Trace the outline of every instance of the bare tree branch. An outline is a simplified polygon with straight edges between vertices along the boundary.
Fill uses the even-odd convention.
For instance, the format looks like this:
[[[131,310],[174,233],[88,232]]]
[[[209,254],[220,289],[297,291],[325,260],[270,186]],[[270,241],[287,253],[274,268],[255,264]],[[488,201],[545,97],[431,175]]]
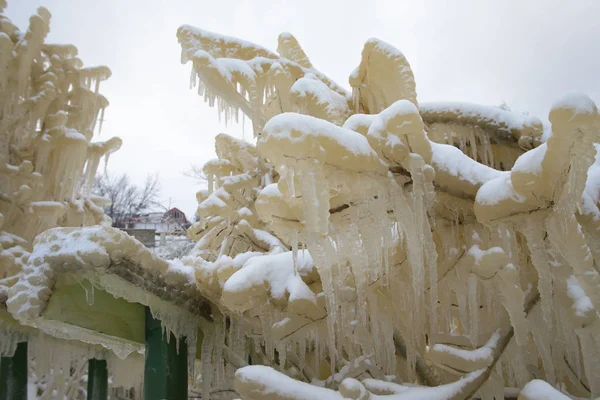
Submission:
[[[198,166],[199,165],[192,164],[189,170],[183,171],[183,175],[195,181],[196,183],[203,184],[207,182],[207,178],[205,173],[203,172],[202,167]]]
[[[137,186],[131,182],[128,175],[125,173],[117,176],[107,174],[99,175],[96,179],[94,186],[92,190],[94,194],[104,197],[111,201],[111,204],[105,207],[105,213],[113,220],[113,226],[122,228],[125,227],[131,218],[157,205],[160,194],[160,187],[158,174],[148,176],[143,186]]]

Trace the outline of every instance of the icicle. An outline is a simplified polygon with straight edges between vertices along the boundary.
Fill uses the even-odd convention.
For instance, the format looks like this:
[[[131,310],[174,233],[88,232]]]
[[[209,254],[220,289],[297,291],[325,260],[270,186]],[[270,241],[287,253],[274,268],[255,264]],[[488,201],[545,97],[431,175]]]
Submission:
[[[293,267],[294,276],[298,274],[298,266],[297,268],[298,262],[298,232],[294,231],[291,236]]]
[[[553,324],[552,311],[553,303],[552,305],[553,298],[552,279],[550,266],[547,255],[547,251],[544,244],[543,237],[544,232],[543,221],[534,217],[528,217],[523,230],[531,256],[532,262],[538,274],[538,285],[544,322],[547,329],[552,329]]]
[[[104,172],[106,175],[107,171],[107,165],[109,160],[110,154],[111,153],[106,153],[104,156]]]
[[[201,347],[202,373],[202,399],[209,399],[210,395],[212,379],[212,355],[215,344],[215,337],[214,326],[210,326],[203,330],[204,335]]]
[[[494,295],[495,291],[492,282],[488,281],[481,281],[484,290],[483,291],[486,301],[486,309],[487,319],[492,320],[493,316],[496,315],[495,308]]]
[[[86,296],[86,300],[87,304],[91,306],[92,305],[94,304],[94,287],[90,282],[90,285],[89,290],[86,286],[85,288]]]
[[[479,331],[479,305],[477,288],[478,284],[478,279],[475,274],[471,273],[468,280],[468,297],[470,317],[470,336],[471,342],[474,347],[477,346]]]
[[[99,92],[100,79],[96,79],[95,84],[95,91],[94,89],[95,94],[98,94]]]
[[[516,381],[516,386],[523,387],[530,379],[531,374],[527,370],[527,364],[524,358],[524,354],[518,346],[517,347],[513,341],[511,348],[511,351],[506,353],[509,360],[514,373],[513,375]]]
[[[105,109],[103,106],[100,110],[100,121],[99,125],[98,134],[100,137],[101,133],[104,119]]]
[[[299,349],[299,368],[301,371],[304,370],[306,361],[306,353],[307,339],[305,338],[300,338],[298,345]]]
[[[381,310],[385,308],[383,304],[378,304],[377,294],[371,291],[368,297],[369,314],[371,323],[371,331],[373,346],[372,350],[375,354],[376,364],[382,368],[384,373],[388,375],[395,374],[396,368],[394,336],[394,328],[391,319],[384,317]],[[368,354],[371,352],[364,352]]]
[[[558,297],[554,296],[555,308],[554,307],[555,316],[554,337],[552,343],[552,350],[553,356],[560,361],[554,363],[557,367],[564,362],[568,369],[572,370],[577,379],[583,379],[582,374],[580,356],[580,350],[578,340],[574,330],[571,326],[568,313],[571,311],[566,310]]]
[[[319,373],[320,369],[321,353],[321,343],[319,329],[315,330],[314,351],[313,349],[314,357],[314,368],[317,373]]]
[[[437,267],[438,254],[433,239],[427,216],[423,217],[424,244],[423,242],[425,258],[428,267],[430,304],[430,335],[437,332],[438,320],[437,322],[438,312],[438,291],[437,280],[438,282]]]
[[[287,171],[286,177],[286,181],[288,188],[290,196],[292,199],[296,197],[295,188],[295,176],[294,169],[292,168],[288,168]]]
[[[502,304],[506,309],[509,315],[513,327],[515,331],[515,338],[518,345],[525,345],[528,339],[528,324],[524,310],[525,295],[519,284],[518,272],[513,264],[507,264],[498,274],[500,278],[499,283],[499,288],[503,298]]]
[[[299,168],[304,168],[303,173],[299,175],[302,195],[303,207],[303,214],[305,226],[308,231],[323,235],[328,232],[329,220],[329,210],[330,206],[329,199],[329,183],[325,176],[325,172],[322,165],[316,160],[308,160],[298,165]]]
[[[558,381],[563,380],[566,372],[566,365],[567,361],[565,351],[565,346],[566,338],[564,338],[563,333],[562,323],[567,322],[559,320],[560,318],[560,311],[561,305],[558,296],[553,296],[553,309],[552,309],[554,321],[553,328],[548,334],[551,352],[552,354],[552,362],[556,370],[556,374]]]
[[[189,88],[190,90],[194,87],[196,86],[196,82],[197,74],[194,67],[192,66],[190,74]]]
[[[597,327],[591,326],[584,329],[577,330],[577,334],[581,345],[581,352],[583,356],[583,361],[586,377],[589,384],[592,398],[596,398],[600,396],[600,341],[597,334],[593,331],[595,327],[597,333]],[[596,319],[596,326],[598,323],[598,319]]]
[[[195,367],[197,348],[197,337],[198,329],[195,328],[190,330],[186,336],[187,350],[188,372],[188,376],[194,377],[195,373]]]
[[[360,111],[360,89],[357,87],[352,87],[352,100],[354,105],[355,111],[355,113],[359,113]]]
[[[212,194],[214,190],[214,176],[212,173],[208,173],[210,174],[207,174],[207,185],[208,195]]]
[[[470,324],[470,320],[468,310],[468,297],[469,293],[468,280],[466,283],[457,273],[456,282],[456,288],[455,293],[458,305],[459,311],[459,316],[462,329],[462,334],[466,334],[471,329]]]
[[[219,312],[214,315],[214,330],[215,334],[214,339],[214,349],[213,354],[212,367],[214,370],[214,374],[212,379],[211,386],[220,389],[224,387],[225,383],[225,373],[224,366],[223,351],[225,340],[225,326],[226,320]]]
[[[279,367],[282,372],[284,372],[287,358],[287,345],[285,342],[281,342],[277,344],[277,351],[279,359]]]
[[[332,310],[327,310],[332,314],[326,325],[328,333],[326,339],[327,348],[329,351],[330,363],[332,374],[335,372],[336,358],[336,345],[335,347],[336,339],[336,322],[339,314],[338,309],[340,302],[335,299],[335,295],[333,292],[333,286],[337,283],[334,279],[333,268],[338,265],[335,257],[336,253],[330,240],[324,240],[324,248],[327,259],[329,260],[330,272],[328,277],[331,281],[328,285],[332,291],[331,302],[330,302]]]
[[[473,126],[469,130],[469,136],[468,138],[471,149],[471,156],[473,160],[477,161],[477,154],[478,156],[477,149],[477,144]]]
[[[451,291],[449,290],[441,290],[439,298],[440,306],[439,311],[440,309],[440,315],[441,317],[439,322],[443,332],[450,332],[450,327],[452,320],[452,302],[450,297]]]
[[[406,359],[407,363],[407,376],[409,381],[413,381],[415,376],[415,371],[417,351],[417,343],[416,337],[418,330],[421,327],[416,326],[414,315],[416,310],[415,297],[408,293],[403,293],[405,300],[405,304],[407,304],[407,312],[406,333],[404,336],[406,341],[407,355]]]
[[[413,325],[416,332],[422,331],[424,319],[423,317],[425,313],[423,300],[424,286],[424,261],[422,247],[423,240],[418,233],[419,224],[416,223],[414,219],[419,217],[415,215],[420,212],[413,207],[417,207],[417,201],[413,198],[410,206],[405,196],[402,189],[393,178],[389,178],[391,191],[389,197],[392,201],[392,207],[394,215],[398,223],[398,227],[404,231],[403,236],[406,242],[405,247],[411,272],[411,286],[412,296],[408,297],[414,306],[414,313],[410,312],[415,320],[408,323]],[[424,225],[420,223],[420,228]],[[408,343],[406,347],[410,347]]]
[[[540,317],[540,313],[537,307],[530,313],[530,320],[532,320],[531,329],[535,331],[532,333],[532,337],[537,349],[539,356],[541,359],[545,374],[545,380],[552,385],[556,385],[556,380],[555,369],[552,358],[550,344],[549,340],[551,336],[551,332],[545,324],[544,317]]]
[[[362,326],[366,326],[367,314],[366,315],[367,273],[369,266],[369,260],[360,242],[360,236],[358,227],[361,223],[357,207],[350,207],[350,222],[343,240],[346,248],[342,250],[346,255],[348,261],[352,269],[352,273],[354,277],[357,298],[356,302],[358,314],[358,318]]]
[[[70,274],[77,282],[82,288],[84,290],[86,299],[86,303],[90,306],[94,304],[94,287],[92,283],[88,280],[86,279],[79,279],[77,275],[72,275]]]
[[[333,270],[336,260],[331,257],[335,256],[335,252],[330,242],[327,238],[323,238],[318,234],[304,231],[304,240],[313,259],[314,264],[319,267],[318,269],[326,299],[327,315],[326,327],[327,335],[325,336],[330,355],[331,365],[335,365],[335,331],[336,323],[338,316],[338,308],[340,303],[337,297],[340,294],[334,288],[335,282]],[[322,346],[317,339],[315,346]],[[318,334],[319,338],[322,335]]]

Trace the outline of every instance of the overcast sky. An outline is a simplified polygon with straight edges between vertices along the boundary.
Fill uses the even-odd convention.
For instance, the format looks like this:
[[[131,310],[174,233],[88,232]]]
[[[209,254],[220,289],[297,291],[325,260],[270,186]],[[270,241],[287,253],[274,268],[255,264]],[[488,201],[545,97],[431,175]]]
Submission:
[[[272,0],[8,0],[7,14],[22,30],[26,29],[29,17],[41,4],[53,14],[48,42],[71,43],[78,47],[79,55],[86,65],[108,65],[114,75],[100,87],[111,104],[106,112],[103,130],[97,141],[119,135],[124,141],[122,149],[110,157],[109,172],[128,172],[136,182],[142,182],[147,174],[159,172],[164,202],[181,208],[190,218],[196,209],[195,193],[200,187],[181,174],[193,164],[201,165],[214,156],[214,135],[223,132],[242,137],[241,125],[226,127],[218,122],[217,109],[209,108],[189,85],[190,65],[181,65],[176,29],[183,24],[242,38],[275,50],[279,32],[287,31],[295,35],[316,68],[348,88],[348,75],[359,63],[363,44],[369,37],[377,37],[399,48],[410,62],[415,75],[419,101],[464,101],[495,105],[505,102],[514,109],[527,111],[545,120],[552,102],[567,92],[584,92],[600,103],[600,0],[534,0],[472,1],[428,0],[351,1],[307,0],[300,1]],[[250,139],[252,130],[246,129],[246,138]]]

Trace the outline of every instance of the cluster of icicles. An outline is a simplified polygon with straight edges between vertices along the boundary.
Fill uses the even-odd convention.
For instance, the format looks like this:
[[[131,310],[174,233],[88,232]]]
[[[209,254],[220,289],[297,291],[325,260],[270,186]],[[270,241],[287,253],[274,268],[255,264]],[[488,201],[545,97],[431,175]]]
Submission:
[[[0,78],[0,85],[3,89],[0,104],[2,131],[0,135],[0,180],[5,200],[0,203],[0,212],[3,217],[2,230],[31,242],[37,233],[57,225],[74,226],[98,224],[104,219],[101,207],[92,200],[90,193],[100,159],[117,150],[121,144],[120,138],[113,138],[105,142],[91,143],[96,123],[108,105],[106,98],[98,93],[100,81],[110,77],[110,70],[105,67],[83,68],[75,46],[48,44],[43,41],[49,30],[50,14],[46,9],[40,8],[31,18],[28,29],[23,33],[3,14],[0,38],[4,65]]]
[[[15,353],[19,342],[27,342],[28,366],[29,373],[28,398],[32,398],[44,400],[57,399],[82,399],[86,397],[88,361],[93,358],[106,360],[108,368],[111,372],[109,384],[112,390],[112,395],[121,398],[139,398],[142,389],[144,360],[142,355],[135,353],[125,359],[121,359],[113,353],[100,346],[91,346],[84,343],[58,339],[35,331],[25,334],[11,330],[9,326],[4,326],[0,331],[0,354],[11,355]]]
[[[27,29],[22,31],[3,13],[7,3],[3,0],[0,4],[0,123],[0,309],[4,309],[9,290],[18,280],[23,267],[27,264],[35,235],[55,226],[86,226],[107,223],[102,207],[102,201],[90,195],[100,160],[120,148],[121,140],[116,137],[104,142],[92,142],[94,131],[99,132],[108,102],[99,92],[99,84],[112,74],[107,67],[84,67],[77,55],[77,48],[72,45],[46,43],[45,39],[49,31],[51,14],[42,6],[31,16]],[[16,341],[29,340],[29,352],[31,381],[35,386],[35,395],[41,398],[81,398],[81,377],[85,375],[89,356],[100,355],[101,351],[83,344],[58,340],[29,328],[12,329],[6,321],[10,316],[3,310],[3,323],[0,327],[0,356],[10,356],[15,352]],[[124,383],[128,388],[140,380],[141,369],[125,368],[114,374],[115,387]],[[104,353],[103,359],[112,357]]]
[[[463,382],[461,388],[439,398],[503,398],[506,390],[523,388],[528,381],[540,376],[556,388],[580,397],[600,396],[600,352],[597,289],[598,220],[579,207],[600,132],[597,108],[585,96],[570,98],[555,106],[550,117],[556,138],[541,146],[542,125],[539,120],[491,107],[458,104],[417,107],[414,80],[405,57],[393,47],[372,38],[365,46],[360,67],[351,75],[352,96],[313,68],[293,36],[284,33],[279,40],[278,55],[251,43],[185,26],[178,31],[184,61],[194,61],[193,73],[223,106],[242,110],[254,123],[257,148],[222,134],[217,137],[217,159],[205,164],[210,190],[198,194],[200,221],[189,230],[198,245],[184,262],[195,265],[198,288],[230,318],[241,324],[260,364],[269,365],[294,379],[342,391],[344,378],[372,378],[434,386]],[[251,398],[301,398],[240,370],[235,387]],[[532,182],[524,192],[517,184],[523,175]],[[263,96],[252,98],[251,93],[264,93],[267,79],[273,87]],[[527,150],[536,152],[516,163]],[[365,382],[372,394],[380,394]]]

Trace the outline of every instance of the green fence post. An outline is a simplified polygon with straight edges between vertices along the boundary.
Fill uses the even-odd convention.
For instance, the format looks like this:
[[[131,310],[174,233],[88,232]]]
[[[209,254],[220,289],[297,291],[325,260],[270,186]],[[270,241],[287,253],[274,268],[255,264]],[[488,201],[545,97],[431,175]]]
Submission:
[[[1,357],[0,362],[0,399],[5,400],[27,400],[27,379],[28,375],[27,362],[27,342],[22,342],[17,345],[16,353],[11,357]]]
[[[180,337],[178,350],[177,341],[172,333],[168,342],[163,336],[163,331],[159,320],[153,318],[149,308],[146,308],[145,317],[145,358],[144,381],[144,400],[186,400],[188,395],[187,341]]]
[[[108,400],[108,379],[107,364],[106,360],[90,359],[88,365],[87,400]]]

